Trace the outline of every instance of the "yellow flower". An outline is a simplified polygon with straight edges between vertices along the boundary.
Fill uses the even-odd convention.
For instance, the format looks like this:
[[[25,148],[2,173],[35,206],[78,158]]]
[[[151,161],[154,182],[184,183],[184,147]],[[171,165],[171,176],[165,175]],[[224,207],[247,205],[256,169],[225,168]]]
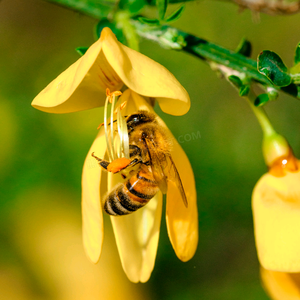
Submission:
[[[188,94],[171,73],[162,66],[145,56],[119,43],[110,29],[104,27],[100,39],[89,48],[85,55],[72,65],[47,86],[33,101],[32,106],[46,112],[59,113],[73,112],[103,106],[106,98],[106,87],[113,91],[120,90],[125,84],[128,88],[120,98],[127,103],[123,111],[123,115],[129,115],[139,110],[154,111],[149,103],[156,99],[163,111],[175,115],[181,115],[189,111],[190,103]],[[144,282],[148,280],[153,269],[158,243],[162,206],[162,193],[158,192],[155,196],[147,205],[128,216],[111,217],[116,240],[123,268],[130,280],[134,282]],[[88,257],[96,264],[101,254],[103,235],[103,223],[101,199],[120,179],[118,174],[108,173],[98,166],[91,154],[95,152],[98,157],[104,158],[107,148],[104,129],[102,126],[88,154],[83,168],[82,185],[83,244]],[[173,138],[173,147],[171,155],[179,172],[188,200],[188,207],[186,208],[180,198],[178,188],[170,184],[167,194],[166,215],[168,233],[173,247],[177,256],[184,261],[189,260],[195,253],[198,241],[198,222],[195,183],[192,169],[187,157],[177,141]],[[162,120],[158,119],[159,123],[171,134]]]
[[[269,295],[271,299],[276,300],[300,300],[300,273],[291,273],[272,271],[265,269],[261,266],[261,277],[263,285],[265,289]]]
[[[300,176],[300,165],[291,152],[287,155],[279,158],[273,162],[268,173],[262,176],[254,188],[252,199],[252,204],[254,219],[254,226],[256,243],[259,259],[261,264],[265,269],[282,272],[300,272]]]

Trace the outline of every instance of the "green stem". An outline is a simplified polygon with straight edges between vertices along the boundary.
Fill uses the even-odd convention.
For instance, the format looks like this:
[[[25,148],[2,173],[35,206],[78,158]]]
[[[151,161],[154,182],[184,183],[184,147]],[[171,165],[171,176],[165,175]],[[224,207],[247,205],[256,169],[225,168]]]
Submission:
[[[285,92],[294,97],[297,97],[297,93],[292,89],[286,87],[280,88],[272,84],[267,77],[258,72],[257,67],[257,61],[231,50],[222,47],[207,41],[203,39],[192,35],[169,26],[150,26],[142,23],[135,19],[132,19],[131,22],[135,28],[138,35],[146,39],[156,42],[161,46],[168,49],[177,50],[181,50],[203,60],[213,67],[220,66],[218,70],[222,72],[222,67],[229,69],[236,73],[237,76],[241,78],[247,78],[249,82],[252,81],[258,83],[267,90],[267,88],[271,88]]]
[[[50,2],[60,6],[66,7],[71,10],[76,11],[94,18],[96,19],[100,19],[101,18],[106,17],[117,7],[119,0],[107,0],[103,3],[99,1],[91,0],[80,1],[76,0],[47,0],[45,1]]]
[[[259,73],[257,69],[257,64],[256,60],[251,59],[246,56],[234,51],[232,51],[172,27],[168,26],[149,26],[138,21],[137,16],[130,18],[129,12],[124,10],[120,10],[119,1],[120,0],[108,0],[104,1],[86,0],[82,1],[74,0],[46,0],[90,16],[96,19],[107,18],[114,15],[117,25],[121,26],[129,45],[133,49],[138,50],[138,35],[145,38],[156,42],[165,48],[184,51],[193,55],[209,63],[212,67],[216,66],[222,73],[222,68],[229,68],[235,72],[238,77],[247,78],[249,82],[252,81],[261,84],[264,89],[271,87],[277,90],[281,90],[286,93],[294,97],[299,98],[297,85],[300,76],[296,74],[292,76],[295,81],[291,86],[280,88],[272,84],[267,77]],[[185,2],[189,0],[169,0],[170,3]],[[154,4],[156,0],[147,0],[148,3]],[[119,11],[116,13],[117,8]]]
[[[258,107],[254,105],[254,100],[256,99],[256,95],[251,91],[248,96],[248,102],[259,123],[261,127],[265,138],[276,134],[276,132],[273,127],[263,108],[262,107]]]
[[[290,86],[281,88],[273,85],[266,76],[259,73],[257,69],[257,64],[256,60],[251,59],[244,55],[227,49],[172,27],[168,26],[149,26],[138,21],[137,16],[130,18],[129,12],[120,9],[119,0],[109,0],[103,1],[87,0],[83,1],[73,0],[46,0],[90,16],[96,19],[107,18],[114,15],[117,25],[121,26],[129,45],[133,49],[138,50],[138,36],[154,41],[158,43],[165,48],[184,51],[193,55],[207,62],[213,69],[216,65],[218,70],[222,72],[222,68],[230,69],[235,72],[238,77],[243,78],[247,78],[249,82],[253,81],[260,84],[266,90],[270,87],[277,90],[281,90],[296,98],[300,98],[296,84],[300,81],[299,77],[296,73],[293,77],[296,82]],[[169,0],[170,3],[185,2],[189,0]],[[156,0],[146,0],[150,4],[154,4]],[[116,9],[120,10],[116,13]]]
[[[128,43],[128,46],[132,49],[139,51],[139,39],[136,32],[135,28],[133,26],[130,21],[130,16],[129,12],[125,11],[121,11],[116,13],[115,18],[118,26],[123,32],[125,36]]]
[[[248,98],[248,102],[258,121],[261,127],[263,132],[263,136],[262,149],[265,162],[267,166],[272,167],[274,163],[278,159],[285,156],[289,155],[290,151],[290,148],[285,138],[277,133],[274,129],[263,108],[261,107],[257,107],[253,104],[256,96],[251,90],[247,98]]]

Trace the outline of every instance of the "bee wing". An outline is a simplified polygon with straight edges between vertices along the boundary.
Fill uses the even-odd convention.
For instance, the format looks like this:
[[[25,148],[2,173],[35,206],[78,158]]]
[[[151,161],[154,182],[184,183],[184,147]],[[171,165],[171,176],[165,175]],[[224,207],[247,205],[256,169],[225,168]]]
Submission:
[[[186,207],[188,207],[188,203],[187,199],[182,182],[180,178],[179,173],[171,156],[172,155],[166,154],[161,152],[158,154],[157,148],[152,140],[145,138],[145,142],[148,152],[150,159],[152,171],[154,178],[158,185],[161,191],[165,194],[167,193],[168,185],[168,181],[173,181],[178,188],[183,202]]]
[[[179,173],[171,156],[172,155],[166,155],[168,159],[168,165],[169,169],[168,172],[168,180],[169,180],[175,183],[175,184],[178,188],[180,192],[181,197],[185,206],[188,207],[188,203],[186,195],[184,189]]]
[[[152,170],[153,176],[161,191],[165,194],[167,193],[168,183],[167,184],[168,178],[165,172],[162,164],[167,165],[167,163],[165,154],[161,153],[161,152],[158,154],[157,148],[152,140],[146,138],[144,139],[146,147],[147,148],[150,160],[150,165]]]

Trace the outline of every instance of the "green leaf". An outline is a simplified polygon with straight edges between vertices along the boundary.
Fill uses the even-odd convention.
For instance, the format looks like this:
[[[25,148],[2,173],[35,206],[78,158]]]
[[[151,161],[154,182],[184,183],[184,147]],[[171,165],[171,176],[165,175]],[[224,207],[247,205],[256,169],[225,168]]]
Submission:
[[[119,9],[122,10],[126,10],[133,14],[137,14],[143,7],[147,5],[146,0],[120,0],[119,5]]]
[[[139,51],[139,38],[137,34],[136,35],[136,30],[130,21],[130,13],[127,11],[120,11],[115,14],[115,20],[117,28],[120,28],[126,40],[126,44],[132,49]],[[140,21],[139,24],[141,24]]]
[[[240,41],[240,42],[235,52],[243,55],[247,57],[250,57],[251,55],[252,50],[252,46],[250,42],[244,38]]]
[[[299,63],[300,61],[300,42],[299,42],[296,48],[295,52],[294,63],[295,65]]]
[[[235,86],[239,89],[243,86],[243,84],[241,80],[238,76],[232,75],[228,77],[228,80]]]
[[[180,18],[185,8],[185,5],[183,5],[176,10],[168,17],[167,17],[165,21],[168,23],[173,22]]]
[[[168,4],[168,0],[156,0],[156,5],[158,10],[159,20],[164,20],[165,15],[167,8]]]
[[[260,95],[255,99],[254,104],[256,106],[262,106],[264,105],[270,100],[268,94],[262,94]]]
[[[174,4],[178,3],[182,3],[194,1],[196,0],[170,0],[167,2]],[[146,2],[150,5],[155,6],[156,4],[156,0],[146,0]]]
[[[88,47],[78,47],[74,50],[77,50],[75,51],[81,55],[79,56],[83,56],[86,52],[88,49]]]
[[[243,84],[243,83],[239,77],[234,75],[232,75],[228,77],[228,80],[239,90],[239,94],[242,98],[243,97],[248,95],[250,90],[250,86],[248,85]]]
[[[243,85],[239,90],[239,96],[244,97],[248,95],[250,91],[250,85]]]
[[[287,72],[287,68],[284,64],[279,56],[275,53],[271,51],[267,50],[264,50],[258,57],[258,65],[257,67],[259,72],[264,75],[275,85],[281,87],[286,86],[290,84],[292,80],[290,75]]]
[[[138,20],[142,23],[146,24],[150,26],[158,26],[160,25],[160,21],[156,19],[151,19],[144,17],[139,17]]]

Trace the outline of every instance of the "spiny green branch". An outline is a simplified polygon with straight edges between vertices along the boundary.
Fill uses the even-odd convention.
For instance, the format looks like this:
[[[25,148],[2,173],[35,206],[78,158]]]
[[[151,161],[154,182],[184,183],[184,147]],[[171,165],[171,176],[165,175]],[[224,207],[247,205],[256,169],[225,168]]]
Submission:
[[[256,98],[255,105],[263,105],[269,101],[276,99],[280,90],[296,98],[300,98],[300,55],[299,44],[297,47],[295,57],[295,64],[289,71],[277,54],[271,51],[263,51],[258,57],[257,61],[249,58],[251,51],[251,44],[244,39],[235,51],[230,50],[217,45],[195,36],[166,25],[169,21],[173,21],[181,16],[183,10],[183,6],[178,9],[166,18],[165,14],[167,9],[168,3],[181,2],[186,1],[174,0],[137,0],[133,1],[125,0],[107,0],[103,1],[87,0],[46,0],[58,4],[100,20],[97,26],[96,32],[99,37],[101,29],[106,26],[110,27],[115,33],[119,40],[133,48],[138,50],[138,36],[156,42],[164,48],[183,51],[191,54],[209,64],[211,68],[224,76],[234,87],[238,89],[240,96],[246,96],[249,91],[252,84],[257,82],[263,88],[264,92]],[[149,19],[143,16],[137,15],[145,5],[155,3],[157,4],[159,19]],[[80,49],[79,53],[84,53],[84,49]]]
[[[232,76],[238,78],[241,83],[239,87],[244,89],[245,85],[249,85],[252,83],[259,83],[265,90],[269,101],[275,99],[273,91],[280,90],[293,96],[299,98],[298,91],[297,78],[296,74],[291,76],[287,74],[287,69],[280,60],[279,56],[271,55],[266,55],[266,52],[262,52],[258,59],[259,65],[264,65],[266,68],[258,70],[258,62],[242,54],[243,53],[249,54],[249,45],[247,41],[241,44],[236,51],[229,50],[200,38],[169,26],[154,27],[144,24],[133,18],[131,22],[136,29],[138,35],[146,39],[156,42],[162,47],[175,50],[181,50],[189,53],[203,60],[209,64],[213,70],[220,72],[231,82]],[[278,78],[285,78],[281,80],[271,81]],[[292,78],[287,82],[286,77]],[[245,50],[244,45],[248,46]],[[260,101],[256,104],[262,104]],[[264,72],[267,68],[268,72]]]

